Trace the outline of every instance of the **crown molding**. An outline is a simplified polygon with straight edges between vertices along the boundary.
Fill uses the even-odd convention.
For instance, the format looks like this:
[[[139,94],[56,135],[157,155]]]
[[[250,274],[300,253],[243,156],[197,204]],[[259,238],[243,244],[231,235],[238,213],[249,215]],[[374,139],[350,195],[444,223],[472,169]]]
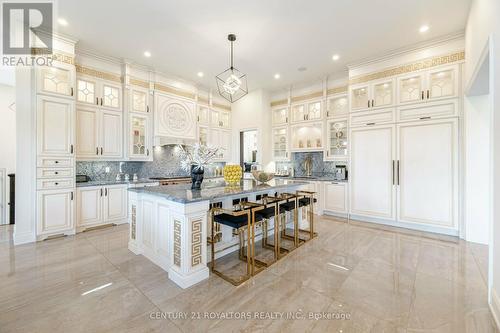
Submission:
[[[75,56],[85,56],[97,59],[98,60],[110,63],[117,65],[122,65],[126,62],[122,59],[117,57],[106,55],[104,55],[95,50],[86,48],[79,47],[77,44],[75,47]]]
[[[384,61],[399,56],[405,55],[433,47],[445,44],[449,42],[457,40],[464,39],[465,35],[464,29],[460,31],[425,41],[400,48],[395,49],[382,53],[377,56],[364,58],[354,62],[347,64],[348,71],[356,68]]]

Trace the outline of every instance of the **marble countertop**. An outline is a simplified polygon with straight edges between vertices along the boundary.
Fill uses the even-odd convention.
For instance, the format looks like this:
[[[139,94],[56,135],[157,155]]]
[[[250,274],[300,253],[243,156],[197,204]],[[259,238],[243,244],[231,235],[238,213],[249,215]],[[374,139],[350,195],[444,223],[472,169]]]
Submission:
[[[271,190],[277,190],[294,189],[307,183],[301,181],[288,179],[274,179],[266,183],[257,183],[255,180],[243,179],[239,185],[231,186],[227,185],[223,180],[218,182],[202,183],[202,190],[190,190],[191,184],[184,184],[165,186],[158,186],[139,188],[129,188],[129,191],[133,192],[159,196],[172,201],[180,203],[190,203],[202,201],[214,201],[214,200],[248,193],[263,192]]]
[[[342,183],[347,183],[348,181],[347,179],[343,180],[338,180],[334,178],[336,177],[330,176],[320,176],[302,177],[298,176],[294,177],[288,176],[276,176],[276,178],[283,179],[299,180],[304,181],[328,181]]]
[[[92,181],[80,183],[76,183],[76,187],[82,187],[101,186],[106,186],[115,185],[128,184],[126,185],[134,184],[138,184],[157,183],[158,181],[159,180],[143,179],[138,179],[137,181],[129,180],[128,181],[122,180],[118,181],[114,180],[106,181]]]

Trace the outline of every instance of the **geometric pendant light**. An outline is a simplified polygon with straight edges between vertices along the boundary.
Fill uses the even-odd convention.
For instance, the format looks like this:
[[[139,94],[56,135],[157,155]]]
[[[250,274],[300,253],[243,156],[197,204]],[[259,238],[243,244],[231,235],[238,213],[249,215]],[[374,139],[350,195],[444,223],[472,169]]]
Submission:
[[[216,80],[218,89],[220,95],[232,103],[236,101],[247,94],[248,94],[248,90],[246,74],[242,73],[233,66],[233,43],[236,39],[236,35],[232,34],[228,34],[228,39],[230,42],[230,66],[228,69],[216,76]]]

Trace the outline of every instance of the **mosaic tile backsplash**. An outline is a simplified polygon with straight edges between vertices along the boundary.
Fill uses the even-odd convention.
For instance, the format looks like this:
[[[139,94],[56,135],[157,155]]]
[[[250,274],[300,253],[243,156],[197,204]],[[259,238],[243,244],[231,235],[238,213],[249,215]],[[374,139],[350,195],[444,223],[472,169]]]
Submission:
[[[135,172],[139,178],[162,177],[188,177],[189,173],[180,168],[180,158],[177,146],[164,146],[153,149],[153,162],[138,162],[100,161],[76,162],[76,173],[89,176],[92,180],[101,181],[106,180],[110,181],[115,179],[118,173],[129,174],[131,179]],[[215,163],[206,169],[206,176],[210,176],[214,174],[215,168],[222,168],[225,163]],[[106,168],[109,168],[109,172],[106,172]]]
[[[281,169],[285,166],[289,167],[293,167],[295,176],[306,176],[306,171],[303,165],[306,158],[310,156],[312,160],[312,176],[333,176],[334,174],[336,165],[347,165],[347,161],[323,161],[323,152],[298,152],[296,153],[292,153],[291,162],[276,162],[276,168],[277,170]]]

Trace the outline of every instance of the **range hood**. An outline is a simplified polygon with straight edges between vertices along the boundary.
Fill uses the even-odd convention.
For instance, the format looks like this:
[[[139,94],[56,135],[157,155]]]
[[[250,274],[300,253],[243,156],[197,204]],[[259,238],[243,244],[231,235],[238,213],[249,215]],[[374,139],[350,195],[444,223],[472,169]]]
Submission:
[[[192,145],[196,143],[196,139],[182,138],[173,137],[167,136],[155,136],[154,138],[153,145],[156,146],[180,145]]]

